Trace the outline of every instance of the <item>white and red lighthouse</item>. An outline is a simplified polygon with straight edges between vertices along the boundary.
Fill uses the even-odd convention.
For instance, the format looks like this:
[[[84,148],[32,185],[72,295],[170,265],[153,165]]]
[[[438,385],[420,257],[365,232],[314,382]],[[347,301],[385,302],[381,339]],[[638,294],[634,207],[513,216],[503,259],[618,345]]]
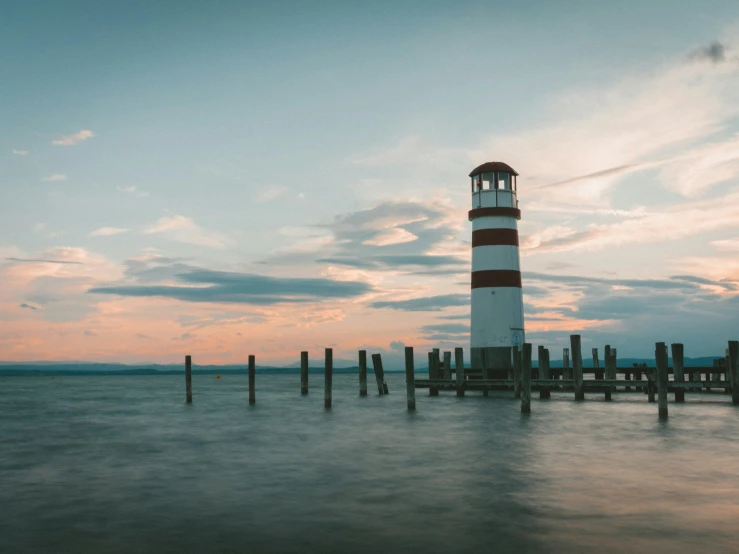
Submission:
[[[472,368],[482,368],[481,352],[484,348],[486,366],[490,369],[510,369],[512,365],[512,347],[522,345],[525,339],[517,222],[520,218],[517,196],[517,172],[503,162],[488,162],[477,167],[471,173],[472,208],[469,213],[469,219],[472,223],[471,323],[470,336]]]

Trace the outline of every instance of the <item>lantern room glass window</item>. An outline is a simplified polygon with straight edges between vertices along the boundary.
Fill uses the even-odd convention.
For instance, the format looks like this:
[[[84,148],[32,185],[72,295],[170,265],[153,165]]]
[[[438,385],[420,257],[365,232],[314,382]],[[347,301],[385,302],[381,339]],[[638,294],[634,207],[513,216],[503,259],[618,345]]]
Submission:
[[[508,190],[512,190],[512,183],[511,174],[507,172],[498,172],[498,187],[495,188]]]

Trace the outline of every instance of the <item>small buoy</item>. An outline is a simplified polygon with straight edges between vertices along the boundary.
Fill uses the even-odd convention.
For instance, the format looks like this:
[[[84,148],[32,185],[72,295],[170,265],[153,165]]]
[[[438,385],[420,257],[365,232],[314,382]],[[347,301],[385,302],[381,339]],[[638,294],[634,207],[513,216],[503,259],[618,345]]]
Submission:
[[[221,379],[221,376],[220,375],[216,375],[216,379]]]

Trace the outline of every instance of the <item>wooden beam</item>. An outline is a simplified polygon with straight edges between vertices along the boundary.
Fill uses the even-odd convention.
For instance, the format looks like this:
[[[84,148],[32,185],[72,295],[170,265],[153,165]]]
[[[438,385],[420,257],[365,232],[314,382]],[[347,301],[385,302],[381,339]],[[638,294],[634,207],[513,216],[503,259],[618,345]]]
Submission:
[[[583,376],[582,367],[581,340],[581,335],[571,335],[571,347],[574,378],[575,398],[577,400],[584,400]]]
[[[521,362],[521,352],[519,346],[513,346],[513,376],[514,398],[519,399],[521,396],[521,377],[522,373]]]
[[[366,350],[359,350],[358,354],[359,358],[359,377],[360,393],[360,397],[367,397],[367,355]]]
[[[739,341],[729,341],[728,345],[729,355],[729,371],[731,378],[731,385],[732,401],[733,405],[739,405]]]
[[[416,411],[415,390],[414,359],[413,347],[405,346],[405,362],[406,380],[407,402],[407,411]]]
[[[307,395],[309,391],[308,372],[309,367],[308,358],[308,351],[302,351],[301,354],[300,379],[301,383],[301,395]]]
[[[547,350],[544,346],[540,345],[538,348],[538,376],[540,380],[546,380],[550,378],[548,370],[546,358],[546,354]],[[545,387],[541,387],[539,391],[539,395],[540,399],[547,399],[551,397],[551,393],[549,389]]]
[[[248,355],[248,373],[249,395],[249,404],[251,405],[255,404],[255,355]]]
[[[660,341],[656,346],[655,356],[657,368],[657,373],[656,377],[658,394],[658,409],[659,419],[663,420],[668,418],[667,394],[668,366],[668,357],[666,344]]]
[[[186,403],[192,403],[192,370],[191,355],[186,355],[185,364],[186,390]]]
[[[676,383],[681,383],[685,382],[684,369],[684,346],[680,343],[673,343],[671,346],[673,365],[672,363],[673,371],[673,381]],[[681,403],[685,401],[685,389],[675,390],[675,403]]]
[[[381,354],[372,354],[373,370],[375,374],[376,382],[378,389],[378,394],[381,395],[387,394],[386,387],[384,381],[384,372],[382,364]]]
[[[521,364],[522,371],[521,382],[521,412],[527,414],[531,412],[531,367],[532,345],[529,343],[524,343]]]
[[[332,405],[332,390],[333,356],[332,348],[325,348],[324,389],[324,405],[325,409],[331,409]]]
[[[434,364],[435,366],[434,359],[435,357],[433,352],[428,352],[428,366],[429,380],[433,380],[437,378],[434,370]],[[429,387],[429,396],[438,396],[438,388],[433,387]]]
[[[465,395],[465,384],[464,361],[463,350],[461,347],[455,348],[455,358],[456,396],[461,397]]]

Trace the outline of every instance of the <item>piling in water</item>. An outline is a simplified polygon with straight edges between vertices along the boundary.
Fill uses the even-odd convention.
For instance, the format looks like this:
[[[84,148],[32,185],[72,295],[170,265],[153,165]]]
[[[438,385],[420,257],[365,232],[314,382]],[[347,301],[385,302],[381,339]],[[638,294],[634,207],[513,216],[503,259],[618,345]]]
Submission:
[[[584,400],[584,388],[582,363],[581,344],[581,335],[571,335],[571,345],[575,399],[578,400]]]
[[[451,379],[451,352],[445,351],[443,355],[444,364],[443,369],[443,379]]]
[[[606,345],[604,349],[604,356],[605,378],[609,380],[611,379],[615,379],[615,364],[612,369],[612,362],[611,358],[610,345]],[[605,391],[604,397],[605,401],[612,401],[612,389],[610,388]]]
[[[416,407],[415,396],[414,358],[413,347],[405,346],[405,363],[406,379],[407,401],[407,407],[408,411],[415,411]]]
[[[563,348],[563,379],[572,379],[572,373],[570,367],[570,353],[569,348]]]
[[[513,346],[513,370],[514,392],[514,398],[519,399],[521,396],[521,354],[519,346]]]
[[[436,379],[436,375],[434,367],[435,365],[434,361],[435,357],[433,352],[428,352],[428,371],[430,380]],[[433,387],[429,387],[429,396],[438,396],[438,388]]]
[[[673,380],[677,383],[685,383],[684,368],[684,348],[683,344],[677,343],[673,343],[671,347],[673,363]],[[681,403],[685,401],[685,389],[676,389],[675,394],[675,403]]]
[[[733,405],[739,405],[739,341],[729,341],[728,345],[729,355],[729,370],[731,386],[732,401]]]
[[[527,414],[531,412],[531,374],[532,370],[531,366],[532,346],[530,343],[523,343],[523,352],[521,358],[521,412]]]
[[[325,348],[325,368],[324,375],[325,373],[324,386],[324,406],[326,409],[330,409],[332,405],[332,374],[333,370],[332,353],[332,348]]]
[[[592,349],[592,355],[594,371],[594,375],[595,379],[603,380],[604,375],[600,368],[600,364],[598,352],[598,347]]]
[[[480,354],[482,366],[482,379],[485,380],[489,379],[488,367],[487,362],[487,350],[484,346],[480,350]],[[486,397],[489,396],[489,391],[485,388],[482,395]]]
[[[367,359],[365,350],[359,350],[359,373],[360,395],[362,397],[367,396]]]
[[[186,354],[185,365],[186,389],[186,403],[192,403],[192,371],[191,356]]]
[[[668,375],[667,377],[668,367],[668,357],[666,343],[660,342],[656,344],[655,358],[657,367],[656,376],[658,395],[658,407],[659,419],[668,419],[667,395]]]
[[[463,350],[460,346],[455,349],[455,359],[456,393],[457,397],[461,397],[465,395],[464,387],[465,383],[464,363]]]
[[[384,379],[384,371],[381,358],[381,354],[373,354],[372,357],[373,367],[376,378],[378,389],[379,395],[388,394],[389,391]]]
[[[538,378],[543,380],[549,378],[546,365],[546,356],[545,352],[546,350],[544,346],[540,345],[538,348]],[[547,387],[541,386],[539,391],[540,399],[546,399],[551,397],[550,391]]]
[[[308,395],[308,369],[309,365],[308,358],[308,351],[302,351],[301,354],[300,380],[301,382],[301,395]]]
[[[249,404],[251,405],[255,404],[255,355],[248,355],[248,373],[249,395]]]

